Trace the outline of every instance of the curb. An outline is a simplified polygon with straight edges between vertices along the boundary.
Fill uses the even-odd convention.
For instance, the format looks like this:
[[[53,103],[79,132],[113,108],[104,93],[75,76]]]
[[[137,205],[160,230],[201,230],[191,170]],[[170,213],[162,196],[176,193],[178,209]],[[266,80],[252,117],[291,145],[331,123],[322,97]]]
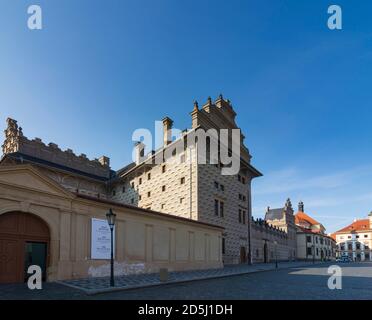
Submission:
[[[323,262],[318,262],[314,264],[306,264],[293,266],[281,267],[277,269],[273,268],[267,269],[259,269],[248,271],[229,274],[215,275],[211,276],[188,279],[178,280],[156,283],[152,283],[137,285],[133,285],[125,287],[117,287],[111,288],[111,287],[99,289],[85,289],[81,287],[61,281],[54,281],[56,283],[79,290],[83,292],[89,296],[113,292],[124,291],[145,288],[176,284],[185,283],[196,281],[208,280],[243,275],[257,273],[268,272],[266,271],[284,270],[301,267],[318,265],[326,263]]]

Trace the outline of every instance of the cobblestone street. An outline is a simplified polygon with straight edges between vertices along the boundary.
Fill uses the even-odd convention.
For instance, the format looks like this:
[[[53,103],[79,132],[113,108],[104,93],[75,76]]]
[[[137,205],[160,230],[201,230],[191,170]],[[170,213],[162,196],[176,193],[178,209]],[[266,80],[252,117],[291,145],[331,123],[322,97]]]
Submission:
[[[92,295],[87,295],[82,291],[55,283],[44,284],[44,289],[39,291],[30,291],[23,285],[0,285],[0,299],[107,299],[111,300],[122,299],[152,299],[156,300],[179,299],[309,299],[313,300],[322,299],[326,300],[343,299],[372,299],[372,263],[353,263],[339,264],[342,268],[343,275],[342,282],[342,290],[329,290],[327,284],[330,275],[327,272],[329,263],[325,264],[311,265],[303,267],[298,267],[239,275],[213,279],[174,284],[170,284],[148,288],[136,289]]]

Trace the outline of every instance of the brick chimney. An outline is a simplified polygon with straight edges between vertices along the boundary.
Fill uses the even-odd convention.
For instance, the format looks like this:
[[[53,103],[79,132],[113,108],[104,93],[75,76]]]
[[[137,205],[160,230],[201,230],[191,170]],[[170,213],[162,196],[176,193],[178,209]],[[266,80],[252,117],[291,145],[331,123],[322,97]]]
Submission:
[[[172,141],[172,128],[173,122],[169,117],[165,117],[162,121],[163,121],[163,145],[165,146],[169,145]]]

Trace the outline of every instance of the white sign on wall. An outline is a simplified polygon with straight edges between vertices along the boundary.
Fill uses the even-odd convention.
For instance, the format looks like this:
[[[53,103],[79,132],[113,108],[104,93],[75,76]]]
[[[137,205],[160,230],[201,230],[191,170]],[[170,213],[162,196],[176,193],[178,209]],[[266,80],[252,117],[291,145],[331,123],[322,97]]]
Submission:
[[[92,218],[92,224],[91,222],[92,227],[91,234],[91,259],[111,259],[111,232],[107,220],[104,220]],[[115,248],[115,228],[113,233],[114,245],[114,250]],[[115,250],[114,251],[114,257],[115,255]]]

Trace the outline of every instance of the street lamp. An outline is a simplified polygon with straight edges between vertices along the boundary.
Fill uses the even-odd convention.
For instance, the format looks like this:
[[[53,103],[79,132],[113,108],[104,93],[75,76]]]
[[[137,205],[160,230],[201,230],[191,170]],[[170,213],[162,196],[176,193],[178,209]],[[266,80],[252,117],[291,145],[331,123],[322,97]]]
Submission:
[[[106,215],[107,221],[110,228],[111,234],[111,262],[110,281],[110,286],[113,287],[115,286],[114,281],[114,266],[113,241],[113,232],[115,224],[116,214],[114,214],[111,207]]]
[[[277,253],[277,241],[274,241],[275,255],[275,267],[277,270],[278,266]]]

